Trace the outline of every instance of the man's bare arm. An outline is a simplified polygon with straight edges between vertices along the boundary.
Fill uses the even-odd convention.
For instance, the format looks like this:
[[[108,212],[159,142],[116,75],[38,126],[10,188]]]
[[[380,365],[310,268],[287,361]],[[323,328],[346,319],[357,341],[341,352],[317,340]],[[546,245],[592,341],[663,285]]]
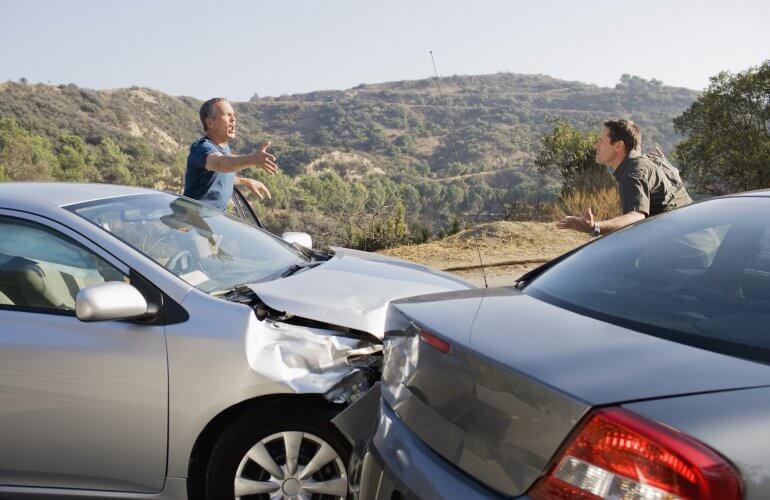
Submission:
[[[238,172],[239,171],[256,165],[255,161],[252,159],[251,155],[236,155],[232,154],[224,155],[220,153],[212,153],[207,156],[205,166],[206,169],[212,171],[226,173]]]
[[[637,211],[632,211],[617,217],[603,221],[598,221],[600,230],[600,234],[608,234],[646,218],[645,214]]]
[[[261,182],[254,179],[247,178],[241,177],[236,177],[234,181],[235,185],[240,187],[244,187],[262,200],[266,197],[271,200],[271,194],[266,186]]]
[[[231,154],[225,155],[218,153],[209,154],[206,158],[205,167],[208,170],[217,172],[230,173],[237,172],[246,168],[257,166],[261,168],[271,175],[277,171],[278,167],[275,162],[275,156],[266,152],[266,150],[270,145],[270,141],[261,145],[260,149],[249,155],[237,155]]]
[[[583,216],[569,216],[557,222],[558,229],[570,229],[583,232],[590,234],[593,230],[594,224],[598,224],[602,235],[611,233],[629,225],[644,219],[646,216],[643,212],[633,211],[614,218],[603,221],[596,221],[590,208],[589,207]]]

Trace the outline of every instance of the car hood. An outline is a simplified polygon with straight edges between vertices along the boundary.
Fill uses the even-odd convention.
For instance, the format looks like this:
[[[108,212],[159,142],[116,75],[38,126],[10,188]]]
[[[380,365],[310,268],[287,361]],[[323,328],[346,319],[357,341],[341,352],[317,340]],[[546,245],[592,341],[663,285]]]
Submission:
[[[270,308],[300,317],[366,332],[381,338],[383,337],[387,307],[391,301],[409,296],[473,288],[471,284],[449,275],[418,265],[394,259],[380,259],[363,252],[356,252],[356,256],[339,253],[320,265],[289,277],[272,281],[249,284],[249,288]]]

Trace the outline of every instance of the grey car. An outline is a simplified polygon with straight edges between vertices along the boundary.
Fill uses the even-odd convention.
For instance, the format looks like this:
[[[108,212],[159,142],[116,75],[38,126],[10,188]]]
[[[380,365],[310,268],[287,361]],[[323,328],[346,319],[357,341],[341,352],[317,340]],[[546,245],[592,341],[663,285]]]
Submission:
[[[421,266],[366,253],[337,248],[333,256],[289,243],[252,225],[183,197],[147,189],[101,185],[0,183],[0,498],[315,498],[346,498],[348,491],[346,466],[351,445],[329,421],[378,379],[386,309],[391,300],[416,294],[471,288],[467,283]]]
[[[763,191],[709,200],[656,217],[593,242],[522,277],[514,287],[444,293],[393,302],[389,315],[378,422],[372,440],[356,451],[351,468],[353,491],[363,499],[529,497],[533,498],[716,499],[770,499],[770,209],[770,192]]]

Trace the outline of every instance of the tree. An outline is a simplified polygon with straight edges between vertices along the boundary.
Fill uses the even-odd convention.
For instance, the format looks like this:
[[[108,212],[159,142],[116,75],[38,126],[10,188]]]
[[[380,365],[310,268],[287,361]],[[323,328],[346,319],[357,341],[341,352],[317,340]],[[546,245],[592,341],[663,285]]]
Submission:
[[[129,162],[129,158],[115,141],[109,138],[103,138],[99,145],[99,152],[96,165],[102,175],[105,182],[113,184],[134,185],[134,178],[128,168]]]
[[[444,190],[446,202],[450,204],[448,205],[462,209],[466,208],[461,205],[465,200],[466,196],[465,190],[461,183],[452,183]],[[461,212],[463,210],[457,210]]]
[[[622,74],[618,84],[614,87],[619,90],[659,90],[663,84],[661,81],[656,79],[648,80],[635,75],[626,74]]]
[[[69,134],[65,134],[59,138],[59,151],[57,155],[60,168],[57,175],[58,180],[69,182],[82,182],[87,181],[91,182],[99,180],[99,174],[94,165],[94,156],[88,151],[85,143],[81,137]]]
[[[154,152],[147,143],[141,140],[133,140],[129,150],[125,152],[130,156],[130,166],[129,171],[138,186],[154,188],[157,185],[165,185],[164,178],[165,174],[164,167],[156,160]]]
[[[388,219],[387,226],[387,234],[391,240],[389,242],[391,246],[403,243],[407,240],[408,232],[408,227],[406,221],[406,211],[404,205],[401,200],[397,200],[395,206],[393,215]]]
[[[416,145],[415,139],[411,135],[405,134],[397,136],[394,142],[394,145],[399,148],[402,153],[408,153],[412,151]]]
[[[553,128],[551,132],[545,134],[538,145],[537,154],[534,164],[541,173],[551,173],[558,171],[563,179],[562,193],[567,194],[577,191],[591,192],[611,186],[611,177],[606,173],[605,169],[596,163],[594,146],[598,137],[598,132],[585,132],[575,128],[562,118],[553,121]]]
[[[722,72],[711,78],[709,86],[684,113],[674,119],[675,130],[689,136],[675,147],[675,157],[679,163],[682,174],[697,188],[711,194],[719,194],[770,187],[770,82],[770,59],[761,65],[736,74]]]
[[[35,135],[18,125],[14,117],[0,119],[0,170],[4,171],[4,177],[11,181],[38,181],[51,180],[51,175],[58,170],[58,162],[52,151],[50,142],[44,137]]]

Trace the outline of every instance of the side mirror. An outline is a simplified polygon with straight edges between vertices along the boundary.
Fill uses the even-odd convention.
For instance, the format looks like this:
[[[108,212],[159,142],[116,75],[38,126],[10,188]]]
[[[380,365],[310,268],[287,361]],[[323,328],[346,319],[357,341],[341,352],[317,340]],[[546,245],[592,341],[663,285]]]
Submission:
[[[312,249],[312,239],[310,235],[306,233],[302,232],[284,232],[281,237],[290,244],[295,243],[309,249]]]
[[[78,319],[85,322],[134,319],[148,316],[157,311],[150,311],[156,307],[150,307],[144,297],[136,288],[129,284],[121,282],[108,282],[85,287],[79,291],[76,298],[76,315]]]

